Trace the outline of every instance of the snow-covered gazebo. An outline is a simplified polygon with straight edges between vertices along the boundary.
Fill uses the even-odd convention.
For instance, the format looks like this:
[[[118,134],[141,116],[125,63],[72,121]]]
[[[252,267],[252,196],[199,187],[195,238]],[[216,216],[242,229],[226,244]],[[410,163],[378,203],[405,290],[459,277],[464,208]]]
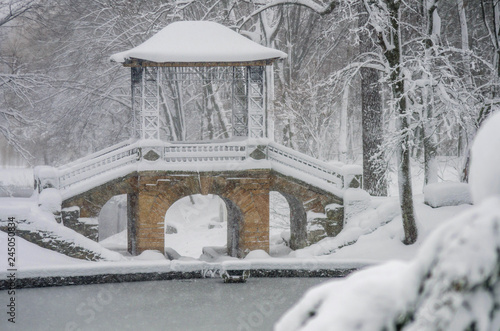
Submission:
[[[134,136],[140,139],[160,139],[160,104],[165,101],[162,86],[169,82],[189,81],[195,79],[224,81],[231,83],[232,135],[255,138],[267,137],[267,99],[265,66],[272,65],[275,60],[286,58],[285,53],[258,44],[230,29],[217,23],[202,21],[183,21],[170,24],[142,44],[129,50],[112,55],[111,60],[131,68],[132,104],[134,116]]]

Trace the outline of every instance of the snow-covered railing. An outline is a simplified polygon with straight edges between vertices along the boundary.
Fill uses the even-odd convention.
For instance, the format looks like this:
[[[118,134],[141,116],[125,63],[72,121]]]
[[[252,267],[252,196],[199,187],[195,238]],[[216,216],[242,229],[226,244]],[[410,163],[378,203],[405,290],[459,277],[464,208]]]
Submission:
[[[179,162],[238,162],[246,160],[246,143],[241,143],[201,144],[182,144],[165,146],[163,160],[170,163]]]
[[[93,159],[86,159],[72,165],[59,168],[59,189],[65,189],[69,186],[79,182],[99,175],[125,165],[132,164],[138,161],[140,156],[140,151],[135,145],[126,145],[126,146],[113,150],[105,154],[101,154]]]
[[[62,170],[67,169],[86,161],[92,160],[104,155],[111,153],[115,151],[123,148],[132,144],[135,140],[133,139],[128,139],[128,140],[121,142],[109,147],[105,148],[94,153],[90,154],[71,162],[61,166],[57,169]]]
[[[40,192],[44,187],[57,187],[63,190],[75,184],[121,167],[143,161],[147,162],[164,161],[168,171],[168,164],[201,162],[205,163],[216,162],[243,162],[246,158],[246,142],[214,143],[171,143],[145,140],[133,143],[127,142],[109,147],[105,150],[80,159],[56,169],[49,167],[37,167],[44,170],[36,177],[35,184]]]
[[[35,184],[40,191],[46,187],[55,187],[65,191],[74,185],[98,176],[102,179],[109,180],[110,176],[99,176],[123,168],[141,162],[141,169],[167,170],[171,169],[178,170],[180,165],[197,163],[201,165],[206,164],[236,164],[244,162],[249,159],[271,161],[271,165],[282,166],[281,170],[291,169],[311,176],[327,185],[332,185],[341,190],[351,187],[361,187],[361,168],[357,166],[338,166],[321,161],[273,142],[265,141],[253,141],[249,140],[222,142],[176,143],[151,140],[142,140],[134,142],[128,141],[70,163],[59,168],[39,167],[35,174]]]
[[[270,161],[282,164],[327,182],[327,183],[335,185],[338,189],[344,189],[355,186],[361,187],[361,180],[362,172],[361,168],[357,166],[351,167],[339,167],[319,160],[307,155],[270,141],[267,148],[267,157]]]

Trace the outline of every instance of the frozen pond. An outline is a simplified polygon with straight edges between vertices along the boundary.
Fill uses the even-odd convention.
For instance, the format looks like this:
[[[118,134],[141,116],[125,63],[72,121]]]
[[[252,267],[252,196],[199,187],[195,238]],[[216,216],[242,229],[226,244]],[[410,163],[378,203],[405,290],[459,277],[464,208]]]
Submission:
[[[279,317],[298,300],[307,289],[315,285],[330,280],[327,278],[249,278],[245,284],[224,284],[221,279],[203,279],[124,283],[28,289],[16,290],[17,311],[15,327],[4,318],[0,322],[0,329],[5,330],[164,330],[232,330],[270,330]],[[0,296],[6,299],[6,291],[0,291]]]

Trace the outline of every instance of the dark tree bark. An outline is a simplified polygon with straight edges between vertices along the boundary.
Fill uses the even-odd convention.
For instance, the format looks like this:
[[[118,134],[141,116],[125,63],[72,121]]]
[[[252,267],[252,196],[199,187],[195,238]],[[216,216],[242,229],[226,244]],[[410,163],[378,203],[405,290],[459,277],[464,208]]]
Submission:
[[[363,169],[363,187],[370,195],[379,196],[387,196],[387,182],[385,173],[377,170],[377,160],[375,156],[378,152],[383,140],[383,113],[382,106],[381,89],[379,81],[379,72],[372,68],[364,67],[360,69],[361,79],[361,99],[362,121]],[[373,51],[374,47],[370,33],[365,30],[359,35],[360,41],[360,45],[359,50],[361,54],[368,52]],[[362,2],[358,6],[359,19],[358,17],[358,27],[363,28],[368,20],[368,14],[363,4]]]
[[[384,55],[388,62],[391,70],[391,73],[389,81],[392,87],[393,98],[396,102],[396,107],[399,116],[398,120],[400,133],[401,138],[398,145],[398,171],[399,193],[405,238],[404,243],[408,245],[416,242],[418,234],[415,217],[413,202],[410,162],[410,151],[409,136],[410,128],[408,116],[404,85],[404,81],[402,77],[400,64],[401,58],[401,46],[399,40],[400,27],[399,26],[399,11],[400,2],[397,0],[386,0],[389,13],[393,36],[392,40],[393,44],[391,48],[386,48],[383,38],[380,38],[380,43],[384,50]]]

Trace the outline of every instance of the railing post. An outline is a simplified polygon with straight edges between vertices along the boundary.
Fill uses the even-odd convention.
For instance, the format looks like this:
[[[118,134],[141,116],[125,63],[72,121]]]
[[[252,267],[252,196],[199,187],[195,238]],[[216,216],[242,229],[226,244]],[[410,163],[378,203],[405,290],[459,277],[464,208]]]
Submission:
[[[342,167],[343,175],[343,189],[354,188],[362,188],[362,167],[358,165],[345,165]]]
[[[53,188],[60,189],[60,178],[59,172],[56,168],[48,166],[36,166],[34,169],[34,174],[35,186],[39,193],[46,188]]]

